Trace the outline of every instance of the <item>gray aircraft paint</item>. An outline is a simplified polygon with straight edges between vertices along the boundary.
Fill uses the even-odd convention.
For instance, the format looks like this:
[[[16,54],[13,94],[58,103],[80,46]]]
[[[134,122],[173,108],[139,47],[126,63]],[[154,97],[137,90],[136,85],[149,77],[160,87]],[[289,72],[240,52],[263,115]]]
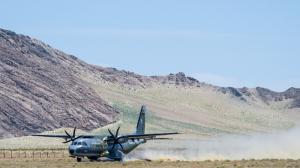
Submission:
[[[106,136],[90,135],[80,135],[76,137],[76,128],[74,128],[72,136],[65,130],[66,135],[32,135],[35,136],[50,137],[61,138],[65,138],[65,143],[72,142],[69,146],[69,151],[70,157],[77,158],[77,161],[81,161],[82,158],[86,157],[92,160],[96,160],[101,157],[105,157],[114,160],[123,160],[125,154],[129,153],[141,144],[145,143],[149,140],[170,139],[168,138],[157,138],[157,136],[162,136],[167,135],[178,134],[177,132],[169,133],[163,133],[145,134],[145,124],[146,106],[143,105],[141,108],[137,123],[136,130],[134,134],[128,135],[118,135],[120,127],[117,130],[115,134],[114,134],[108,129],[110,135]]]

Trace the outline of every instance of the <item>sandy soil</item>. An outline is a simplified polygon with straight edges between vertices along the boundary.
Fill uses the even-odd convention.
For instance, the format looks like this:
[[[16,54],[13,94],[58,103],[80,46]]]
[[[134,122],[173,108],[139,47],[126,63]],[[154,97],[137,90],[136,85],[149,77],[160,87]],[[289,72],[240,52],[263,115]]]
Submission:
[[[300,167],[300,160],[277,160],[273,159],[267,160],[247,160],[227,161],[229,160],[221,161],[203,161],[193,162],[173,161],[175,162],[167,161],[132,161],[123,163],[117,162],[90,162],[86,160],[80,163],[76,162],[75,160],[67,159],[34,159],[36,160],[30,159],[0,159],[0,167],[7,168],[28,168],[26,167],[35,168],[41,167],[50,168],[60,168],[79,167],[90,168],[95,167],[107,168],[105,167],[114,168],[123,167],[137,168],[141,167],[146,168],[158,167],[163,168],[185,167],[209,168],[224,167],[222,168],[229,167],[253,167],[257,168],[264,167],[280,168],[285,167]]]

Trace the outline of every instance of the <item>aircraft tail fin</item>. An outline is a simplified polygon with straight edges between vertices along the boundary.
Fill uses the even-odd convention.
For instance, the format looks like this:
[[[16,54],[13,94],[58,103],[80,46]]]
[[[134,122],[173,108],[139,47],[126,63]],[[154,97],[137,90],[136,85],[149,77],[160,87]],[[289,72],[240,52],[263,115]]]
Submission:
[[[137,135],[141,135],[145,133],[145,119],[146,107],[144,104],[141,108],[137,124],[136,129],[136,133]]]

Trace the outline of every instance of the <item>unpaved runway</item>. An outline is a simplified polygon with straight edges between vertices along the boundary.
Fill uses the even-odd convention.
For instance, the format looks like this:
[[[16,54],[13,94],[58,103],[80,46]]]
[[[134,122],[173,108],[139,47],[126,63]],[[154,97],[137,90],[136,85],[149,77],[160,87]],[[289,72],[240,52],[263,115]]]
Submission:
[[[79,167],[84,168],[117,168],[121,167],[122,168],[126,167],[131,168],[150,168],[154,167],[165,168],[172,168],[176,167],[185,168],[203,168],[240,167],[271,168],[269,167],[276,168],[289,167],[293,168],[300,167],[300,160],[278,160],[274,159],[254,160],[249,160],[227,161],[229,160],[221,161],[195,161],[191,162],[183,161],[131,161],[123,163],[117,162],[91,162],[85,161],[78,164],[75,160],[69,159],[34,159],[36,160],[30,159],[0,159],[0,168],[75,168]]]

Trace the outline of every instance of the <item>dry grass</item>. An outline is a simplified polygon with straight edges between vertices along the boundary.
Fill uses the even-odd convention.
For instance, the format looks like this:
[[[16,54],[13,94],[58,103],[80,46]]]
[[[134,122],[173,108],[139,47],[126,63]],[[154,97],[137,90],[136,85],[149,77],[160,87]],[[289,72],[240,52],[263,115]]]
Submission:
[[[148,109],[146,129],[147,133],[154,132],[164,132],[177,131],[185,134],[174,137],[177,139],[185,138],[186,139],[205,139],[226,134],[249,134],[255,132],[266,132],[281,129],[286,129],[292,127],[294,123],[300,120],[299,109],[294,109],[293,113],[284,110],[283,107],[290,102],[281,102],[281,104],[273,104],[267,105],[259,101],[254,101],[244,102],[238,99],[219,93],[209,87],[178,87],[170,85],[162,85],[144,89],[140,88],[128,89],[109,83],[94,82],[90,85],[105,99],[118,109],[123,112],[122,120],[114,124],[94,130],[91,134],[107,134],[107,128],[114,130],[121,124],[121,134],[130,133],[134,131],[138,112],[141,104],[147,105]],[[67,145],[62,143],[63,139],[35,137],[23,137],[4,139],[0,140],[0,149],[54,149],[67,148]],[[47,133],[63,134],[64,127]],[[79,130],[77,134],[85,133]],[[168,142],[159,142],[159,145]],[[151,147],[157,144],[148,144]]]
[[[67,150],[66,149],[56,150],[41,150],[36,149],[34,150],[30,150],[18,149],[20,150],[14,149],[16,150],[0,150],[0,159],[22,159],[29,158],[33,159],[48,158],[68,158],[69,156],[69,154]]]
[[[146,133],[161,132],[171,132],[173,131],[185,133],[185,136],[176,136],[176,138],[190,138],[192,137],[197,138],[202,137],[206,137],[210,135],[219,133],[221,130],[216,129],[212,129],[193,124],[170,120],[162,118],[156,116],[151,113],[148,113],[146,119],[147,120],[146,127]],[[0,140],[0,149],[60,149],[67,148],[67,144],[61,143],[65,140],[58,138],[35,137],[31,136],[26,136],[22,137],[10,138]],[[91,132],[85,132],[81,130],[77,129],[77,135],[83,134],[102,135],[108,135],[107,127],[112,130],[116,130],[118,126],[121,126],[120,134],[126,134],[134,132],[138,116],[139,109],[130,107],[121,103],[115,103],[114,106],[119,109],[123,112],[123,116],[121,117],[121,121],[115,123],[101,128],[96,129]],[[44,134],[65,134],[64,129],[71,133],[73,128],[61,128],[56,130],[44,132]],[[201,134],[198,133],[201,132]]]
[[[177,161],[173,162],[169,161],[134,161],[122,163],[118,162],[89,162],[86,160],[78,164],[75,160],[67,159],[34,159],[36,160],[30,159],[2,159],[0,162],[0,167],[7,168],[35,168],[39,167],[48,168],[71,168],[77,167],[92,168],[116,168],[120,167],[139,168],[141,167],[146,168],[158,167],[163,168],[185,167],[186,168],[215,168],[238,167],[247,167],[264,168],[268,168],[272,167],[273,168],[292,167],[297,168],[295,167],[300,167],[300,160],[278,160],[274,159],[256,160],[243,160],[231,161],[227,160],[223,161],[211,161],[187,162]]]
[[[295,122],[293,120],[295,116],[291,117],[285,107],[289,102],[275,103],[268,105],[259,100],[249,100],[245,102],[237,98],[226,95],[216,91],[210,87],[188,87],[169,85],[159,85],[144,89],[145,88],[138,88],[128,89],[108,82],[104,83],[100,81],[88,80],[93,83],[90,85],[105,99],[113,104],[115,102],[120,102],[134,108],[138,108],[142,104],[146,104],[153,113],[160,118],[192,124],[213,129],[221,130],[220,133],[235,133],[233,134],[260,132],[266,132],[281,129],[286,129],[294,126]],[[198,134],[203,134],[202,130],[198,130]]]

